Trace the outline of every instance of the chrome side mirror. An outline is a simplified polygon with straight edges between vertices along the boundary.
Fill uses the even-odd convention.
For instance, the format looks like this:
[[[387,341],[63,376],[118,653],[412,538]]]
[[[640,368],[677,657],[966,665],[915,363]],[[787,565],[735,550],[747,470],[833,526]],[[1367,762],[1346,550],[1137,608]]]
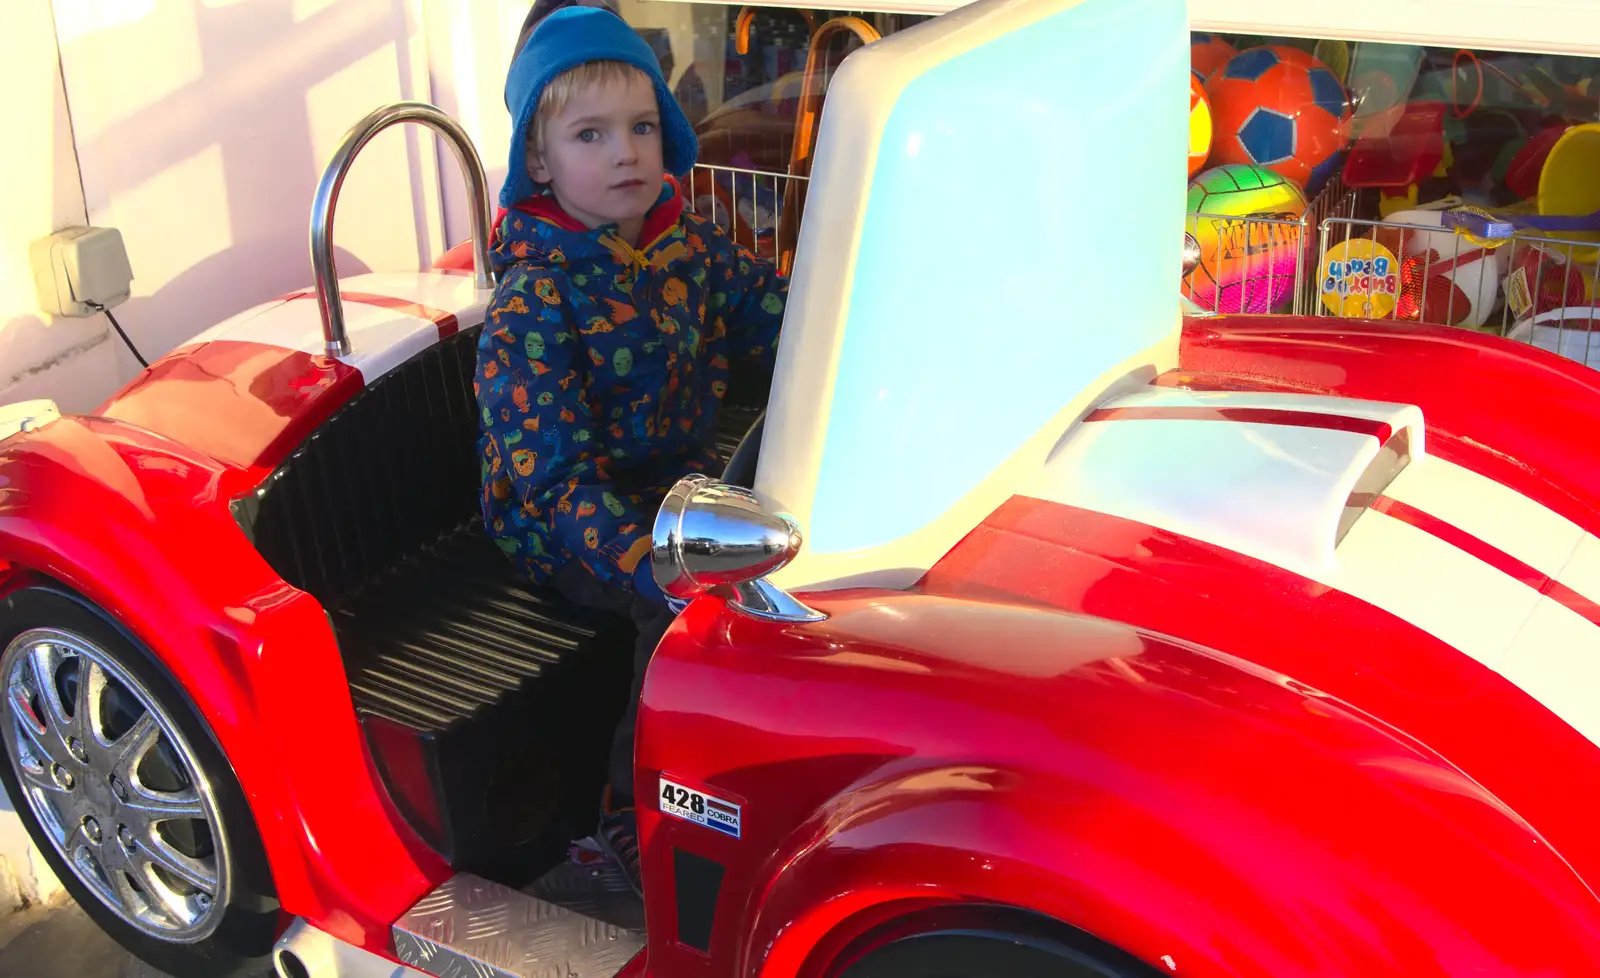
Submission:
[[[683,478],[668,492],[653,526],[652,573],[666,595],[687,600],[709,591],[725,594],[736,609],[756,617],[781,621],[817,621],[825,617],[764,579],[793,560],[803,545],[798,525],[786,514],[778,512],[753,491],[694,474]]]
[[[1193,234],[1185,232],[1184,239],[1182,265],[1182,274],[1185,278],[1200,264],[1202,257],[1201,249],[1199,243]]]

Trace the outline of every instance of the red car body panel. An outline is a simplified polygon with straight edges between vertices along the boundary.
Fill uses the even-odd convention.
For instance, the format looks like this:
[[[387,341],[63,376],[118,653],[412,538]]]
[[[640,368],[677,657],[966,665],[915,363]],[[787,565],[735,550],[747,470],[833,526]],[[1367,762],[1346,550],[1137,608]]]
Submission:
[[[153,363],[95,412],[166,437],[245,472],[229,481],[240,491],[253,487],[364,384],[359,372],[345,363],[322,356],[255,343],[215,339],[199,345],[181,348]]]
[[[1337,698],[1408,733],[1452,761],[1525,819],[1589,880],[1600,871],[1600,853],[1586,812],[1600,801],[1600,749],[1501,676],[1417,628],[1358,599],[1234,553],[1125,520],[1020,498],[998,511],[928,575],[926,586],[970,598],[1032,602],[1122,621],[1230,652]],[[1027,570],[1041,565],[1054,568],[1048,576]]]
[[[746,837],[738,843],[641,808],[648,875],[652,975],[812,975],[858,934],[904,910],[961,900],[1022,905],[1091,931],[1157,965],[1192,975],[1557,973],[1600,956],[1600,909],[1588,884],[1600,870],[1600,850],[1585,822],[1600,792],[1596,747],[1505,680],[1401,620],[1248,558],[1123,520],[1020,497],[1000,509],[930,572],[916,591],[837,593],[814,600],[832,619],[800,628],[757,622],[704,598],[681,617],[651,667],[640,724],[640,797],[653,798],[656,771],[744,801]],[[217,339],[164,357],[88,419],[63,419],[0,448],[0,560],[61,580],[107,610],[166,663],[215,734],[250,797],[285,910],[348,942],[388,953],[390,923],[451,871],[402,824],[373,773],[330,626],[320,605],[280,580],[247,542],[228,510],[364,383],[355,369],[307,353]],[[1586,436],[1600,420],[1595,375],[1548,354],[1450,332],[1354,322],[1196,319],[1185,326],[1180,370],[1160,383],[1337,394],[1418,403],[1426,413],[1430,451],[1493,477],[1589,529],[1600,529],[1600,452]],[[676,944],[670,850],[677,845],[728,865],[710,957]],[[1474,391],[1497,390],[1493,411]]]
[[[267,450],[291,451],[296,430],[315,427],[305,418],[332,412],[334,398],[353,385],[303,386],[305,373],[265,354],[208,358],[215,342],[197,350],[194,360],[177,355],[159,362],[107,407],[107,413],[147,417],[177,436],[203,439],[238,424],[237,457],[226,464],[158,434],[110,418],[65,418],[8,445],[0,457],[0,552],[12,563],[63,582],[108,612],[162,661],[205,719],[244,787],[269,857],[281,905],[351,944],[387,951],[390,922],[450,872],[442,860],[414,838],[379,787],[356,721],[337,646],[327,616],[316,600],[284,583],[252,547],[229,513],[228,499],[255,486],[277,460]],[[161,391],[168,409],[140,415],[140,398]],[[257,398],[286,411],[276,424],[261,413]],[[227,361],[244,366],[232,374],[208,371]]]
[[[652,771],[749,800],[748,825],[775,819],[774,834],[743,850],[775,849],[772,859],[730,869],[751,901],[717,937],[713,961],[737,954],[741,974],[810,975],[812,947],[831,932],[833,949],[874,922],[868,908],[942,900],[1017,902],[1067,920],[1150,961],[1199,975],[1561,973],[1600,950],[1600,908],[1591,889],[1600,854],[1587,814],[1600,802],[1600,757],[1594,744],[1502,677],[1409,623],[1349,596],[1237,553],[1117,518],[1016,496],[926,575],[917,598],[894,592],[812,598],[829,622],[783,630],[725,611],[712,620],[688,619],[664,642],[646,688],[638,792],[653,794]],[[1499,481],[1594,531],[1600,457],[1573,437],[1599,423],[1594,372],[1514,344],[1410,325],[1233,317],[1187,324],[1179,369],[1158,383],[1202,389],[1277,390],[1418,403],[1428,419],[1429,450]],[[738,848],[657,813],[645,814],[647,851],[681,844],[721,860]],[[1096,633],[1072,612],[1179,637],[1172,644],[1141,632],[1139,656],[1093,655]],[[652,962],[668,975],[710,973],[701,955],[655,943]],[[1026,662],[1089,648],[1084,664],[1060,678],[1030,675]],[[650,904],[655,928],[671,928],[671,883],[660,880]],[[1494,418],[1484,409],[1483,389],[1496,391]],[[1019,745],[1043,737],[1056,753]]]
[[[656,654],[641,715],[639,794],[654,793],[653,771],[745,801],[746,838],[738,843],[648,810],[640,812],[647,866],[668,868],[675,845],[727,863],[731,907],[720,916],[710,958],[660,939],[651,945],[652,971],[675,976],[725,974],[778,976],[818,974],[807,954],[821,937],[877,904],[958,901],[1021,905],[1072,923],[1149,961],[1186,975],[1429,975],[1554,973],[1600,954],[1595,895],[1532,826],[1456,766],[1402,731],[1323,691],[1240,659],[1132,628],[1047,607],[950,597],[931,583],[921,594],[860,592],[816,601],[831,619],[801,628],[773,628],[709,602],[694,609]],[[672,880],[647,876],[651,932],[672,934]]]

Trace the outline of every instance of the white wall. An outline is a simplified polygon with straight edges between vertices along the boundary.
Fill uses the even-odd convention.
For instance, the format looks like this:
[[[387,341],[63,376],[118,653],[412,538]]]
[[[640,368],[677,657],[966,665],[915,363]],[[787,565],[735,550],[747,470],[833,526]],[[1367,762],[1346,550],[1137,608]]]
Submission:
[[[59,0],[43,0],[6,0],[0,7],[0,60],[12,94],[0,231],[0,401],[52,395],[69,410],[88,410],[134,373],[137,365],[101,319],[44,324],[35,307],[26,243],[68,224],[92,223],[121,229],[135,271],[134,296],[114,313],[149,360],[239,309],[309,283],[308,228],[310,201],[324,164],[348,126],[382,102],[431,98],[421,0]],[[421,267],[444,248],[435,153],[429,134],[409,126],[380,136],[364,151],[344,186],[335,234],[341,274]]]
[[[121,229],[135,274],[133,298],[113,312],[144,355],[152,360],[210,325],[257,302],[310,283],[308,231],[311,198],[326,161],[346,130],[374,106],[402,99],[432,100],[422,0],[0,0],[0,73],[8,93],[4,153],[0,155],[0,402],[51,396],[68,411],[90,411],[137,371],[137,365],[102,317],[46,323],[37,307],[27,245],[63,227],[89,223]],[[408,127],[382,134],[364,150],[344,185],[335,235],[340,274],[423,267],[445,247],[435,148],[426,130]],[[18,890],[29,899],[48,897],[58,886],[28,844],[11,806],[0,796],[0,905]],[[516,24],[525,8],[504,0]]]
[[[0,402],[54,395],[68,410],[89,410],[114,382],[115,368],[104,317],[47,324],[38,312],[28,256],[29,243],[64,226],[84,223],[84,207],[69,118],[57,59],[50,0],[7,0],[0,8],[0,76],[5,79],[9,102],[4,125],[6,150],[0,157]]]
[[[104,318],[46,325],[38,314],[28,257],[28,244],[64,225],[83,222],[83,202],[57,60],[49,0],[8,0],[0,12],[0,65],[11,97],[6,120],[6,152],[0,155],[0,402],[38,396],[54,396],[75,410],[93,407],[96,391],[110,387],[114,371]],[[61,887],[31,845],[10,803],[0,793],[0,912],[7,912],[24,900],[34,902],[51,897]]]
[[[311,199],[323,166],[346,129],[379,103],[430,96],[419,0],[55,0],[56,26],[90,223],[121,228],[136,276],[134,297],[116,314],[147,358],[162,354],[223,317],[310,281],[307,232]],[[441,248],[434,152],[424,130],[411,127],[383,134],[363,152],[344,187],[335,235],[341,274],[420,267]],[[122,349],[120,377],[130,376],[135,364]]]
[[[504,76],[519,27],[531,0],[421,0],[427,38],[427,54],[434,103],[461,123],[472,138],[485,168],[492,216],[497,195],[506,173],[511,123],[504,102]],[[466,239],[470,232],[465,184],[447,148],[440,144],[437,155],[448,240],[453,244]]]

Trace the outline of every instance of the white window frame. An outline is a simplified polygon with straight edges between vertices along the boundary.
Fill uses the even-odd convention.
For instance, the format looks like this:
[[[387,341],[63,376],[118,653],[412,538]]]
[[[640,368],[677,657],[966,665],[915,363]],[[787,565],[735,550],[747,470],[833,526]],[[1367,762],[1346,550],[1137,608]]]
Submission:
[[[1600,0],[1393,0],[1378,7],[1340,3],[1335,0],[1189,0],[1191,23],[1194,30],[1260,35],[1373,41],[1470,48],[1474,50],[1600,56]],[[854,9],[882,13],[938,14],[962,5],[960,0],[860,0]],[[759,0],[749,4],[722,0],[648,0],[652,2],[710,2],[741,6],[793,7],[804,4]]]

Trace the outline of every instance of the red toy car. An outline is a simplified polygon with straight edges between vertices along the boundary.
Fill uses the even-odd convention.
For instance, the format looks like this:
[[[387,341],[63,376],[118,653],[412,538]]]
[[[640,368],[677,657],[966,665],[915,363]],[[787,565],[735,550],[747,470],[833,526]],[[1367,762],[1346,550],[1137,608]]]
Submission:
[[[1379,322],[1182,316],[1171,290],[1182,218],[1187,33],[1182,0],[982,0],[852,54],[832,82],[769,411],[751,436],[760,405],[724,410],[728,472],[677,486],[656,525],[656,577],[690,601],[649,667],[636,743],[645,900],[575,839],[590,831],[609,732],[627,697],[627,624],[582,612],[518,580],[480,528],[472,369],[489,279],[448,271],[335,279],[329,238],[335,193],[356,149],[391,122],[426,121],[456,143],[474,183],[478,270],[484,270],[488,199],[472,148],[451,121],[415,104],[380,110],[354,130],[331,167],[313,213],[317,288],[250,309],[161,359],[89,417],[33,410],[0,445],[0,780],[53,868],[88,912],[133,952],[182,976],[245,973],[267,956],[283,978],[416,975],[858,978],[1578,975],[1600,961],[1600,837],[1592,826],[1600,785],[1600,376],[1568,361],[1478,334]]]

